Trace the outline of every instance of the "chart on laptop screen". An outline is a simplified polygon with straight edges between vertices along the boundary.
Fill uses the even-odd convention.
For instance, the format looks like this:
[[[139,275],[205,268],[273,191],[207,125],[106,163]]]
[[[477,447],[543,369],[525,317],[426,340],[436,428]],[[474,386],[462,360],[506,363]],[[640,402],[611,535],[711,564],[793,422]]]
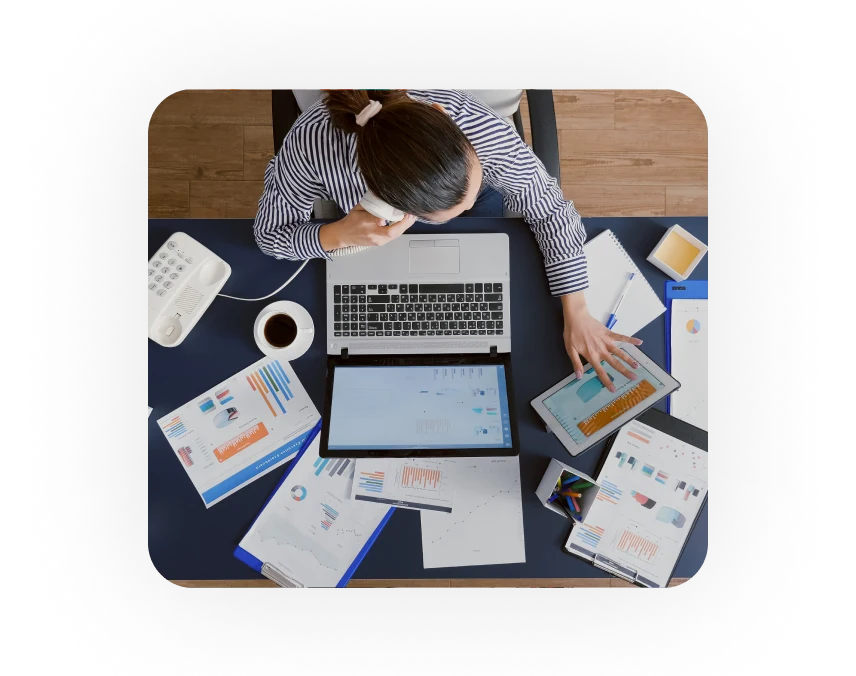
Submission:
[[[508,448],[512,447],[504,366],[498,365],[459,365],[455,366],[355,367],[337,367],[334,380],[328,448],[334,450],[425,448]]]

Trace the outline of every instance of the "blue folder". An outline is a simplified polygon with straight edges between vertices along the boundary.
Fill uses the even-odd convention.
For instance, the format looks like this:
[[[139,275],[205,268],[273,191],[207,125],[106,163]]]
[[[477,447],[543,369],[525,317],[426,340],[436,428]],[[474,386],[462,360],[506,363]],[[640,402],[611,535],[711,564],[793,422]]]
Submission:
[[[385,515],[354,560],[345,572],[343,576],[336,586],[345,587],[370,549],[395,510],[393,506]],[[292,460],[279,482],[260,510],[247,533],[250,532],[270,501],[280,488],[285,480],[299,461],[316,436],[320,433],[322,423],[320,419],[316,426],[308,435],[300,450]],[[252,554],[237,545],[233,553],[234,556],[260,574],[264,563]]]
[[[665,320],[665,329],[666,343],[665,347],[666,361],[666,370],[671,373],[671,304],[673,299],[708,299],[708,280],[694,280],[681,282],[667,281],[665,285],[665,303],[666,307]],[[667,412],[671,413],[671,395],[666,400]]]

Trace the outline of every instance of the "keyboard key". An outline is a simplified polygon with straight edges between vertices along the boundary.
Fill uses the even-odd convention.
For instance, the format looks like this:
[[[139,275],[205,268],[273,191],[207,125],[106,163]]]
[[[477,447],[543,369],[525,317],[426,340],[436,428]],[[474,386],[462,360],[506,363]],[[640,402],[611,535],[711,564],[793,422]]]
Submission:
[[[367,329],[371,331],[383,331],[383,324],[379,322],[369,322],[367,325]]]
[[[493,286],[493,292],[496,293],[501,293],[503,289],[502,287],[503,287],[502,283],[494,283]]]
[[[342,289],[341,285],[334,285],[334,294],[341,294]]]
[[[475,294],[466,294],[465,298],[466,302],[472,302],[475,300],[474,295]]]
[[[478,335],[486,335],[486,330],[483,329],[478,331]]]
[[[368,290],[377,290],[379,286],[371,284],[373,285],[368,285]]]
[[[366,325],[366,323],[362,322],[364,323],[359,323],[359,329],[360,331],[364,331],[367,330]]]
[[[484,293],[490,293],[493,291],[492,284],[488,283],[484,283]]]
[[[424,312],[422,313],[417,313],[417,319],[418,321],[422,321],[426,320],[426,317]]]
[[[432,330],[436,330],[440,328],[439,322],[433,321],[430,323],[430,327]]]
[[[439,312],[443,310],[443,305],[439,303],[434,303],[431,309],[435,312]]]
[[[366,295],[365,300],[361,299],[361,302],[374,303],[388,303],[388,296],[372,295]]]
[[[365,331],[361,331],[360,333],[359,331],[359,336],[362,337],[366,337],[366,335],[367,335]]]
[[[446,294],[439,294],[437,298],[438,298],[438,302],[445,303],[447,298],[446,299]]]
[[[342,334],[343,337],[350,337],[351,333],[348,331],[343,331]]]
[[[428,336],[433,336],[435,335],[435,331],[434,330],[431,330],[427,331],[427,333]]]
[[[455,301],[459,303],[463,303],[465,300],[465,295],[463,294],[456,294]]]
[[[492,320],[486,322],[486,328],[489,329],[494,329],[495,327],[495,322]]]
[[[485,322],[481,321],[477,322],[477,328],[480,329],[486,329],[486,327]]]
[[[398,295],[393,295],[386,301],[389,303],[397,303],[401,302],[400,300],[400,296]]]
[[[391,331],[385,331],[384,334],[384,336],[392,336],[393,334],[393,332]]]
[[[417,303],[414,308],[416,312],[422,312],[426,311],[425,305],[421,303]]]
[[[430,323],[427,321],[422,321],[419,327],[423,330],[428,330],[430,327]]]
[[[467,326],[468,329],[476,329],[476,322],[474,321],[468,321]]]
[[[495,334],[495,330],[489,329],[487,331],[487,335],[493,335]]]
[[[379,284],[381,285],[378,285],[378,293],[381,294],[387,294],[388,290],[387,285],[383,284]]]
[[[483,294],[478,293],[474,295],[474,298],[475,302],[483,302],[485,299],[485,295]]]
[[[453,303],[451,308],[453,312],[460,312],[462,311],[462,307],[460,303]]]
[[[427,294],[432,293],[464,293],[464,284],[418,284],[418,292]],[[411,285],[411,292],[412,294],[415,290],[416,285]]]
[[[443,333],[443,335],[452,335],[452,331],[450,330],[445,330],[441,333]]]
[[[437,295],[435,294],[429,294],[427,303],[428,302],[432,303],[436,303],[437,301]]]
[[[418,297],[418,302],[423,303],[429,302],[428,301],[428,295],[426,294],[419,294]]]
[[[405,294],[409,293],[407,284],[399,284],[399,290],[401,294]]]
[[[441,321],[439,324],[439,328],[443,330],[445,330],[449,328],[449,323],[446,321]]]
[[[490,315],[492,320],[502,320],[503,316],[503,312],[492,312]]]
[[[377,313],[386,311],[386,305],[382,304],[367,304],[367,311]]]
[[[359,322],[363,322],[367,321],[366,316],[368,316],[364,313],[359,313],[358,316],[358,320]]]
[[[489,308],[487,307],[483,307],[482,309],[490,309],[488,310],[495,311],[500,311],[504,308],[502,303],[489,303]],[[486,304],[480,304],[483,306]]]
[[[341,323],[334,323],[334,330],[336,331],[340,331],[342,326]]]
[[[411,327],[411,323],[409,322],[403,322],[402,325],[402,330],[405,331],[410,331]]]
[[[465,285],[465,292],[468,293],[473,293],[474,291],[474,284],[470,283],[469,283]]]
[[[350,298],[350,302],[353,304],[355,304],[359,302],[359,296],[357,295],[351,295]]]
[[[497,321],[496,324],[496,328],[499,329],[503,329],[503,322],[501,321]]]
[[[396,290],[398,289],[398,285],[396,284],[389,284],[388,287],[391,290]]]
[[[402,322],[394,322],[393,325],[393,330],[396,331],[401,331],[402,327]]]
[[[350,294],[350,289],[349,285],[342,285],[341,290],[343,294]]]
[[[476,283],[475,286],[475,293],[483,293],[483,284],[481,283]]]
[[[500,302],[503,300],[501,294],[484,294],[484,301],[489,302]]]
[[[458,327],[458,322],[456,321],[453,321],[449,322],[449,328],[452,329],[457,329]]]
[[[366,320],[370,322],[374,322],[381,321],[379,315],[379,313],[368,313],[366,317]]]
[[[383,322],[391,321],[390,317],[388,313],[384,312],[385,313],[380,313],[380,315],[379,320]]]
[[[384,322],[384,330],[387,331],[392,331],[393,329],[393,324],[390,322]]]

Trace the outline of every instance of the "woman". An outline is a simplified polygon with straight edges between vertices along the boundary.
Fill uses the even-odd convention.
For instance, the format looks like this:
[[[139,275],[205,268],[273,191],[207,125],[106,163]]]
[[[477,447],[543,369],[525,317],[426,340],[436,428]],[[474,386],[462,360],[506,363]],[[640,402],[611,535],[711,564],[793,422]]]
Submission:
[[[416,220],[441,224],[472,208],[483,187],[500,191],[509,210],[522,213],[543,254],[552,295],[560,296],[564,315],[564,343],[578,376],[582,377],[581,355],[592,363],[601,381],[611,392],[616,390],[601,364],[603,360],[630,379],[637,378],[621,361],[636,369],[638,365],[615,345],[615,340],[641,344],[639,340],[611,332],[588,313],[584,292],[588,285],[584,252],[585,230],[573,203],[565,200],[559,186],[516,132],[486,106],[457,90],[329,90],[322,101],[303,112],[287,135],[282,148],[266,168],[264,189],[254,227],[257,244],[267,254],[286,259],[329,258],[328,251],[347,246],[380,246],[402,235]],[[389,227],[357,205],[367,190],[408,216]],[[347,215],[338,221],[321,225],[310,220],[315,199],[333,199]]]

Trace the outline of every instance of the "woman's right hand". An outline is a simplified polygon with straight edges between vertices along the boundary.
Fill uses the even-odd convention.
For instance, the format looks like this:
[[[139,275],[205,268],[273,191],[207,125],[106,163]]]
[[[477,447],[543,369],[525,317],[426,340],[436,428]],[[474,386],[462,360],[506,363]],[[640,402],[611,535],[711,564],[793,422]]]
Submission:
[[[416,222],[415,216],[407,215],[399,222],[385,227],[385,221],[374,216],[358,204],[341,220],[323,225],[319,231],[320,242],[325,251],[329,251],[350,246],[382,246],[397,238]]]

